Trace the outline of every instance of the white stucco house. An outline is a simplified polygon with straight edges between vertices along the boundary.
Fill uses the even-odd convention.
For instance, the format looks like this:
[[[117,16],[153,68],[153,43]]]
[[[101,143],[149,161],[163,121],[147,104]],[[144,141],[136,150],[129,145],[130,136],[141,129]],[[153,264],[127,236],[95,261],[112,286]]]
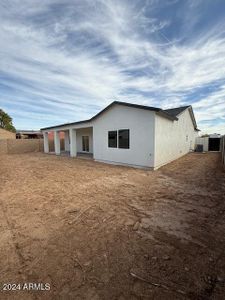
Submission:
[[[49,150],[48,132],[54,131],[54,136],[55,154],[59,156],[62,151],[67,151],[73,158],[83,153],[88,153],[97,161],[109,163],[156,169],[163,165],[184,155],[195,148],[195,140],[198,135],[198,131],[192,107],[188,106],[164,110],[158,108],[128,103],[116,101],[114,101],[104,109],[88,120],[42,128],[44,139],[44,152],[48,154]],[[65,149],[60,149],[60,133],[62,130],[65,134]]]

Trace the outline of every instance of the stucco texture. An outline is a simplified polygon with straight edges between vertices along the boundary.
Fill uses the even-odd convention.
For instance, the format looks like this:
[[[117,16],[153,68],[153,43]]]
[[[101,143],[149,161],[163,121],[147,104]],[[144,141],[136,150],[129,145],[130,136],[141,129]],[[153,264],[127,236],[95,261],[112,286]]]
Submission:
[[[93,122],[93,130],[94,156],[96,160],[137,166],[150,168],[154,166],[154,112],[141,109],[134,109],[130,107],[119,106],[115,105]],[[130,149],[110,148],[108,146],[108,131],[120,130],[121,129],[129,129],[130,133]]]
[[[155,156],[154,167],[157,168],[178,158],[194,150],[196,141],[196,137],[198,136],[198,132],[194,128],[190,113],[188,109],[181,113],[178,117],[178,121],[172,121],[164,118],[156,114],[155,125]]]
[[[8,139],[6,140],[0,140],[0,154],[17,154],[31,152],[38,152],[43,151],[43,140],[41,139]]]
[[[0,140],[0,155],[7,154],[7,140]]]

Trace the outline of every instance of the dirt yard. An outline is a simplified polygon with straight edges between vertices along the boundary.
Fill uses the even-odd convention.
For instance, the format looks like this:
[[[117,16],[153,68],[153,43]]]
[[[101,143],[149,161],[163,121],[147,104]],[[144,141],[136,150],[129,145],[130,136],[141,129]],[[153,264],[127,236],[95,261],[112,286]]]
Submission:
[[[39,300],[116,299],[120,300],[149,299],[225,299],[225,175],[220,166],[219,155],[215,153],[203,154],[190,154],[154,172],[123,167],[106,165],[83,159],[74,159],[38,153],[33,154],[10,155],[0,156],[0,288],[0,299]],[[23,283],[44,283],[50,283],[51,290],[27,291]],[[18,291],[3,291],[3,283],[17,283]]]

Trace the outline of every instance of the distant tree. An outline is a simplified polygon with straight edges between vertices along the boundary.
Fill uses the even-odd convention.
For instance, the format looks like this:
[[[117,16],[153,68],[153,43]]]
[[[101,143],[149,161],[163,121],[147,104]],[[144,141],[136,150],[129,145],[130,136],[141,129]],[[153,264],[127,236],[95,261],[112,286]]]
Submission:
[[[12,132],[16,132],[16,130],[12,123],[12,118],[5,112],[1,109],[0,110],[0,127],[7,130]]]

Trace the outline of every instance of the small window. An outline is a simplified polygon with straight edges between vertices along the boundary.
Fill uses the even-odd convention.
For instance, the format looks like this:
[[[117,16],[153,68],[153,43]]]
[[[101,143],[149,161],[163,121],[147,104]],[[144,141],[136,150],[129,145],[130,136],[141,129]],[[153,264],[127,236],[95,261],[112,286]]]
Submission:
[[[122,129],[124,130],[119,130],[119,148],[128,149],[129,149],[129,129]]]
[[[108,134],[108,147],[113,148],[117,148],[117,131],[109,131]]]

